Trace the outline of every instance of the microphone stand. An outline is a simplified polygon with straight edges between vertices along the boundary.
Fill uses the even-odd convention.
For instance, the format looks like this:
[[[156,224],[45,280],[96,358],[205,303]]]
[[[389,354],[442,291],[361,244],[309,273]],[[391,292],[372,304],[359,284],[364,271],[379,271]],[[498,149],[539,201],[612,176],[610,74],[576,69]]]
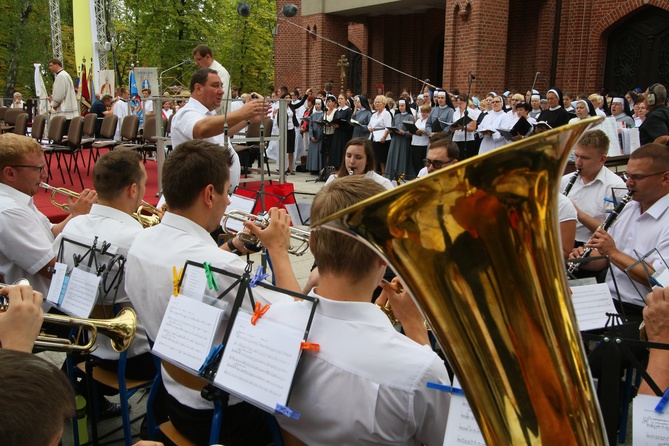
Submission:
[[[533,83],[531,89],[530,88],[531,95],[535,93],[533,93],[537,79],[540,74],[540,73],[538,70],[535,75]]]
[[[468,134],[467,130],[469,123],[467,122],[467,118],[469,114],[468,107],[468,103],[470,99],[471,91],[472,84],[475,78],[476,77],[469,72],[469,80],[467,96],[467,100],[465,104],[464,119],[465,124],[464,127],[464,146],[466,151],[469,152],[469,147],[467,139],[467,134]]]

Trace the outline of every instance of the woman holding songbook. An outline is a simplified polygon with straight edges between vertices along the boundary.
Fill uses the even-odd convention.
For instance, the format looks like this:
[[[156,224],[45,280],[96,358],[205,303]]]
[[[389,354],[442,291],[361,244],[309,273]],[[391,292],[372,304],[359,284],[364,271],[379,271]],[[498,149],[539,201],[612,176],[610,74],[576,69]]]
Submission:
[[[511,137],[510,141],[516,141],[531,135],[534,130],[534,125],[538,121],[528,115],[532,109],[531,105],[526,102],[522,101],[514,104],[514,109],[515,115],[507,114],[507,125],[509,125],[511,129]]]
[[[332,125],[334,128],[334,132],[330,152],[330,165],[331,165],[338,169],[341,165],[344,153],[344,149],[346,144],[352,137],[353,128],[350,122],[352,111],[348,104],[345,94],[340,94],[338,98],[338,104],[339,106],[335,113]]]
[[[368,100],[365,96],[360,95],[354,97],[355,110],[352,116],[351,123],[354,125],[352,137],[363,137],[368,138],[370,133],[368,129],[369,122],[371,118],[372,112]]]
[[[308,127],[308,137],[309,141],[306,168],[306,170],[312,173],[318,173],[323,166],[322,159],[322,148],[324,133],[324,124],[323,119],[324,115],[322,99],[316,98],[314,101],[314,106],[309,116]]]
[[[334,135],[334,128],[332,125],[337,109],[337,100],[335,96],[327,95],[325,103],[326,103],[326,109],[324,113],[324,122],[325,120],[324,134],[322,148],[322,159],[325,166],[331,166],[330,158],[331,160],[330,153],[333,135]]]
[[[426,157],[429,138],[425,129],[426,123],[431,111],[430,104],[425,103],[419,107],[418,113],[418,117],[415,122],[416,130],[412,135],[411,146],[411,162],[414,173],[418,174],[424,166],[424,160]]]
[[[478,109],[473,109],[468,107],[468,98],[466,94],[461,94],[456,97],[456,108],[453,117],[453,123],[450,127],[451,137],[452,141],[457,144],[460,152],[459,160],[463,160],[478,154],[475,139],[475,133],[477,125],[477,119],[480,113]]]
[[[503,110],[503,98],[500,96],[494,96],[490,101],[493,108],[483,119],[478,127],[477,132],[482,138],[479,150],[479,154],[485,153],[503,145],[507,142],[503,136],[497,130],[501,128],[507,128],[507,115]]]
[[[409,105],[406,99],[400,98],[397,102],[398,109],[393,119],[393,123],[391,131],[394,137],[392,138],[389,149],[387,162],[384,177],[395,180],[403,176],[407,178],[414,178],[417,172],[413,172],[413,167],[410,161],[411,139],[411,135],[407,130],[405,122],[413,124],[414,120],[413,114],[409,110]]]
[[[374,108],[375,112],[373,113],[369,124],[370,138],[373,143],[374,154],[376,163],[375,168],[376,172],[382,173],[385,169],[389,146],[392,138],[388,129],[392,124],[392,118],[390,113],[386,108],[387,99],[382,95],[378,95],[374,100]]]

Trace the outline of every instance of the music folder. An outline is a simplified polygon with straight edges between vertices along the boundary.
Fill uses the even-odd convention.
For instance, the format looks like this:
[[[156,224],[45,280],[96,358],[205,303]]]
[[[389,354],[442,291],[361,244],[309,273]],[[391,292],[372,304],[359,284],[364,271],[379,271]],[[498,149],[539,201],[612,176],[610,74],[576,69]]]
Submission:
[[[496,129],[500,134],[504,136],[504,138],[510,141],[516,136],[519,135],[524,136],[532,129],[532,125],[528,122],[526,118],[520,117],[514,126],[510,129]]]
[[[391,126],[386,126],[385,128],[393,133],[395,133],[401,130],[393,125]]]
[[[405,127],[409,133],[413,134],[417,134],[418,129],[414,122],[410,121],[402,121],[402,123]]]
[[[463,117],[459,119],[451,124],[451,128],[459,129],[463,129],[465,127],[474,120],[468,116],[463,116]]]
[[[367,126],[363,124],[354,119],[349,120],[350,124],[360,127],[368,128],[367,127]]]

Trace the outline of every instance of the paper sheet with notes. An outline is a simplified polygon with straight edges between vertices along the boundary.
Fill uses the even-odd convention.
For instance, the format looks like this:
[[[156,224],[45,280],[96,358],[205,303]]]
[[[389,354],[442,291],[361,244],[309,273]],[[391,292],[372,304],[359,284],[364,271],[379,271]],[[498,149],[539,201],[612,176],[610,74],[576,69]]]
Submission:
[[[304,332],[276,322],[264,317],[257,321],[256,325],[251,324],[251,314],[240,310],[235,319],[218,371],[214,380],[214,384],[265,410],[273,412],[277,404],[286,405],[299,358]]]
[[[480,446],[486,446],[486,444],[466,397],[460,395],[452,394],[443,446],[459,445]],[[455,376],[453,382],[453,387],[459,388],[460,386]]]
[[[654,410],[661,397],[649,395],[637,395],[633,401],[633,445],[656,446],[665,445],[669,444],[669,410],[665,410],[664,413],[659,413]]]
[[[570,288],[572,293],[571,297],[577,319],[579,330],[584,331],[595,329],[603,328],[608,320],[606,313],[617,313],[611,294],[606,283],[599,284],[576,286]]]
[[[181,295],[171,297],[160,327],[153,350],[157,355],[170,362],[179,364],[196,371],[202,366],[209,353],[215,339],[223,339],[220,324],[224,311],[188,297]]]

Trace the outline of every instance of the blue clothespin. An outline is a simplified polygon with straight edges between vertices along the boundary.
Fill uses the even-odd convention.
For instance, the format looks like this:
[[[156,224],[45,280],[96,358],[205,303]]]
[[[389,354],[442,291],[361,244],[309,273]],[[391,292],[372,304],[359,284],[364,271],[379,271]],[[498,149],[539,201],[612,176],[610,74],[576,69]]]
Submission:
[[[259,265],[256,271],[254,278],[252,279],[251,280],[249,285],[253,288],[257,287],[258,283],[258,282],[262,281],[268,277],[269,277],[269,274],[264,273],[264,267],[261,265]]]
[[[213,289],[218,292],[219,288],[219,287],[211,270],[211,264],[208,262],[204,262],[203,265],[207,279],[208,287],[210,290]]]
[[[433,382],[428,382],[427,385],[428,388],[436,389],[442,391],[451,393],[457,395],[465,396],[464,392],[462,389]]]
[[[212,346],[210,352],[204,362],[200,368],[198,372],[199,374],[203,374],[211,363],[215,360],[222,350],[223,348],[223,344],[221,344],[217,346]]]
[[[275,409],[275,413],[279,413],[284,415],[290,418],[297,420],[300,418],[300,414],[298,411],[291,409],[286,406],[277,403]]]
[[[667,388],[654,410],[658,413],[664,413],[664,412],[666,408],[668,404],[669,406],[669,388]]]

